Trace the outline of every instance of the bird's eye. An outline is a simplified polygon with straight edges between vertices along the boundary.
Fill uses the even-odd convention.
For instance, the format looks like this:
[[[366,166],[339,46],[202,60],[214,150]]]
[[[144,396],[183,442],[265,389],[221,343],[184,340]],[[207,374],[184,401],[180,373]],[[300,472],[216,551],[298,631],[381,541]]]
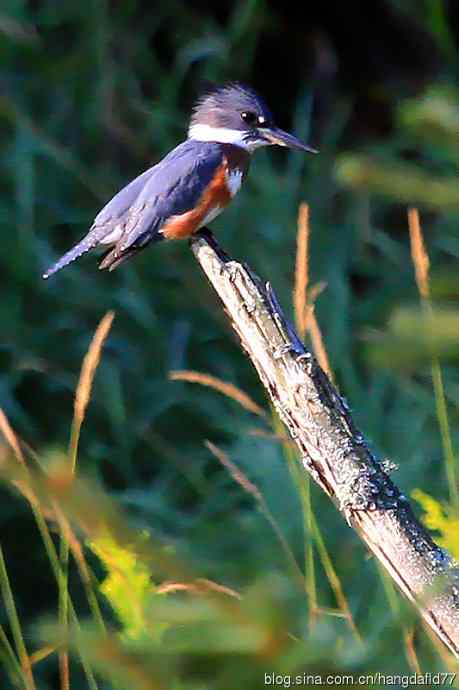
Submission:
[[[243,111],[241,114],[241,118],[244,122],[246,124],[251,127],[255,126],[257,123],[258,119],[256,113],[255,113],[251,111]]]

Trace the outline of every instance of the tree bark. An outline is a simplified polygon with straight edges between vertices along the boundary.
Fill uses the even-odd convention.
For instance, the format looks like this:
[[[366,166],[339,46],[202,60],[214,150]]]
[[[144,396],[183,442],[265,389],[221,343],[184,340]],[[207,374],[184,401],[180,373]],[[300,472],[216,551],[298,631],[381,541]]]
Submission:
[[[407,499],[388,476],[388,465],[377,460],[371,452],[363,436],[355,427],[347,405],[285,318],[270,284],[262,282],[248,266],[232,260],[221,249],[210,232],[204,231],[193,238],[191,244],[194,255],[221,300],[244,349],[254,365],[271,400],[297,447],[304,467],[315,481],[334,502],[346,520],[376,557],[409,600],[413,602],[426,622],[454,655],[459,658],[459,566],[449,554],[434,543],[426,530],[416,519]]]

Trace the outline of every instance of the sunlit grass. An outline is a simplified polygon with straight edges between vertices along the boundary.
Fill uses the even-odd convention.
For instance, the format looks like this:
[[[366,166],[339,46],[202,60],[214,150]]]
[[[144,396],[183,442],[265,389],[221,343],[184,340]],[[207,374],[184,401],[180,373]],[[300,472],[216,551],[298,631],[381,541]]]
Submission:
[[[295,321],[299,336],[303,340],[307,333],[311,340],[312,348],[320,366],[333,381],[333,373],[330,366],[329,360],[315,312],[315,301],[325,286],[322,282],[313,286],[309,286],[309,248],[310,228],[309,207],[306,203],[302,203],[299,208],[297,228],[297,242],[293,299]]]
[[[68,455],[70,464],[70,474],[75,475],[78,452],[78,445],[82,426],[89,401],[94,377],[100,359],[102,348],[110,330],[114,317],[114,313],[107,313],[98,326],[82,364],[80,376],[75,395],[74,409]],[[56,506],[54,507],[61,533],[60,556],[62,571],[62,577],[60,581],[59,602],[59,622],[64,630],[68,624],[68,570],[69,548],[71,548],[79,567],[90,605],[96,620],[103,626],[102,618],[97,600],[83,554],[77,539],[73,537],[69,524]],[[67,651],[62,649],[59,654],[59,662],[61,678],[61,690],[70,690],[70,684],[69,661]]]
[[[7,572],[6,565],[1,547],[0,548],[0,587],[8,618],[9,623],[15,643],[17,657],[21,668],[23,681],[27,690],[35,690],[35,683],[33,678],[31,664],[28,652],[25,645],[23,634]],[[8,644],[5,651],[11,656],[11,649]]]
[[[266,417],[266,412],[257,404],[253,401],[249,395],[231,383],[226,382],[221,380],[216,377],[201,372],[191,371],[172,371],[168,373],[171,381],[185,381],[191,383],[197,383],[204,386],[208,386],[234,400],[242,406],[246,410],[261,417]]]
[[[60,604],[57,627],[42,626],[40,645],[31,655],[27,652],[5,565],[1,564],[3,597],[7,604],[16,650],[11,647],[5,630],[0,632],[4,657],[13,679],[20,674],[27,689],[34,690],[33,667],[58,654],[62,690],[71,688],[69,650],[76,653],[84,670],[89,688],[95,690],[98,686],[95,673],[116,683],[129,679],[140,687],[154,687],[162,678],[161,667],[152,674],[150,663],[168,650],[163,645],[163,635],[181,625],[200,624],[214,629],[208,652],[216,645],[230,654],[232,634],[239,635],[238,649],[252,665],[259,654],[275,665],[305,643],[293,632],[299,621],[284,612],[280,628],[273,600],[265,599],[263,578],[249,589],[234,589],[225,583],[197,576],[192,566],[169,554],[148,538],[143,541],[128,523],[115,502],[93,485],[75,476],[80,435],[92,394],[94,378],[101,361],[102,348],[111,327],[113,315],[108,313],[99,324],[83,362],[75,397],[69,453],[29,468],[19,440],[3,412],[0,417],[0,428],[17,464],[5,463],[5,476],[28,500],[34,512],[58,586]],[[278,420],[273,418],[271,436],[281,447],[302,504],[304,533],[304,571],[299,564],[280,523],[261,490],[218,444],[207,442],[207,447],[243,491],[252,498],[272,531],[288,566],[290,597],[297,597],[296,612],[304,611],[299,601],[305,596],[310,618],[308,638],[313,649],[325,629],[333,630],[333,620],[344,620],[355,645],[353,654],[368,655],[367,644],[353,615],[346,591],[312,505],[313,496],[311,484]],[[190,370],[171,371],[170,379],[195,383],[208,387],[238,403],[241,409],[263,419],[262,438],[266,433],[267,413],[243,390],[214,376]],[[92,624],[80,623],[68,591],[69,553],[71,553],[90,607]],[[308,299],[308,270],[301,264],[310,258],[307,250],[297,260],[296,286],[304,292],[303,300],[296,300],[296,309],[306,310],[307,318],[302,327],[310,328],[310,303]],[[407,661],[411,669],[420,669],[420,663],[411,627],[402,622],[403,640]],[[106,577],[99,585],[90,570],[85,553],[86,545],[99,556],[107,571]],[[112,632],[104,619],[98,599],[104,595],[116,615],[120,632]],[[57,526],[64,549],[59,560],[44,516]],[[398,605],[398,594],[386,588],[395,623],[404,614]],[[327,605],[321,580],[323,572],[337,607]],[[422,260],[417,259],[419,284],[427,279]],[[192,655],[194,646],[182,640],[178,648]],[[327,361],[324,342],[315,352],[322,361]],[[127,644],[140,645],[141,655],[132,656]],[[262,610],[274,606],[268,620]],[[250,602],[253,595],[261,609],[253,608]],[[283,597],[284,582],[274,596]],[[186,595],[187,603],[175,599]],[[147,649],[150,660],[141,656]],[[111,668],[103,668],[109,659]]]
[[[459,511],[459,487],[457,463],[453,446],[442,374],[438,355],[432,347],[432,362],[431,366],[437,416],[440,429],[445,464],[451,502],[457,511]],[[416,274],[416,280],[424,312],[426,316],[425,325],[428,331],[433,330],[434,323],[433,318],[434,311],[430,297],[429,274],[429,259],[424,243],[417,209],[410,209],[408,215],[412,256]]]

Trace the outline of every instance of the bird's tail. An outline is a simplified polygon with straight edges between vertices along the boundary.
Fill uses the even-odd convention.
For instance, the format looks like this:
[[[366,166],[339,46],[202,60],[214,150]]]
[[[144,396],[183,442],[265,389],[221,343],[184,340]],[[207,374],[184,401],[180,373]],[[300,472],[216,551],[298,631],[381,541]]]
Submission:
[[[66,253],[51,267],[41,276],[45,280],[77,259],[81,256],[95,247],[100,241],[102,235],[101,232],[102,228],[95,228],[91,231],[76,245]],[[106,234],[106,228],[103,233]]]

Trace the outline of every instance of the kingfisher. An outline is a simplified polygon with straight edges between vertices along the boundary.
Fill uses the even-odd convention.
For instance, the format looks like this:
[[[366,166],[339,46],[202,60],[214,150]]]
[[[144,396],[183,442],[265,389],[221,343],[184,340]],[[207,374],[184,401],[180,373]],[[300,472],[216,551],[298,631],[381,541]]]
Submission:
[[[233,82],[211,89],[202,95],[194,106],[186,140],[175,148],[158,163],[138,176],[114,196],[100,211],[86,235],[42,275],[45,280],[90,250],[100,247],[106,247],[98,268],[112,270],[154,242],[188,238],[219,215],[238,192],[247,174],[252,154],[260,147],[275,145],[316,153],[314,149],[275,125],[272,114],[263,99],[252,88],[237,82]]]

